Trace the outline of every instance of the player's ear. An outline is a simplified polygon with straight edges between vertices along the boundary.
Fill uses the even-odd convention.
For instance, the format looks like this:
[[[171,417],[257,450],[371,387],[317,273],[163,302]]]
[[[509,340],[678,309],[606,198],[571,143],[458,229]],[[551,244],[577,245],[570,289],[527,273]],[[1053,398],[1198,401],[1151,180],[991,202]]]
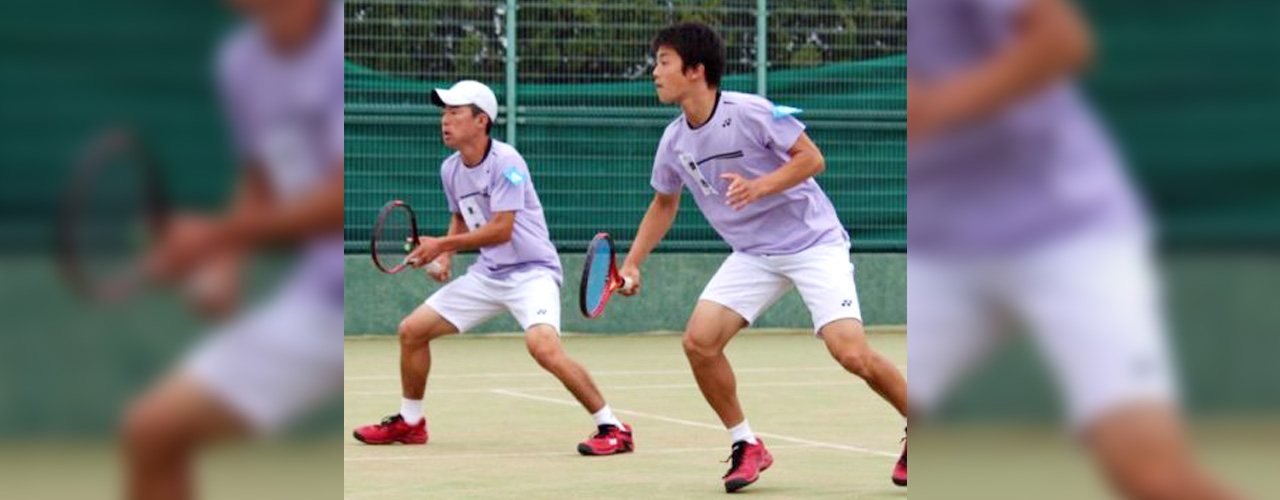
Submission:
[[[697,79],[700,75],[704,81],[705,80],[706,68],[702,63],[687,66],[684,71],[689,78]]]

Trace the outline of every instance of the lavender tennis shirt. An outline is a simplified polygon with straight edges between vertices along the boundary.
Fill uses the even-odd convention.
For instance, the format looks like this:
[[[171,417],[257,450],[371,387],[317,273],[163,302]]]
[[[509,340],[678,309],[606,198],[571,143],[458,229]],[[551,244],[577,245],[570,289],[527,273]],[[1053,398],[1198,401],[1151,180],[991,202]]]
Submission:
[[[696,128],[691,127],[683,114],[667,126],[656,153],[651,180],[652,187],[660,193],[674,194],[686,187],[707,220],[724,240],[736,251],[756,255],[780,255],[793,254],[821,244],[848,244],[848,235],[841,224],[829,199],[813,179],[807,179],[783,192],[760,198],[738,212],[726,204],[726,194],[730,182],[719,177],[725,173],[737,173],[750,180],[771,173],[791,159],[789,151],[806,127],[793,116],[798,110],[773,104],[760,96],[724,91],[718,94],[716,104],[708,121]]]
[[[474,230],[489,222],[496,212],[515,212],[514,224],[511,240],[505,243],[481,248],[479,259],[468,270],[498,280],[518,272],[540,268],[553,272],[558,283],[563,281],[559,257],[550,239],[543,210],[527,165],[521,155],[510,145],[492,139],[486,155],[478,165],[466,166],[458,152],[444,160],[441,167],[441,176],[450,211],[462,215],[469,229]]]
[[[307,46],[293,53],[281,54],[269,45],[261,27],[251,22],[237,29],[222,44],[217,63],[218,82],[229,120],[237,154],[242,162],[255,165],[263,170],[271,190],[279,203],[292,203],[320,185],[342,168],[343,142],[343,14],[341,5],[334,4],[321,29]],[[306,241],[300,265],[292,277],[295,287],[342,301],[343,244],[341,230]]]
[[[1145,228],[1142,209],[1124,174],[1122,163],[1106,134],[1071,81],[1060,81],[992,116],[960,126],[908,149],[908,243],[910,251],[963,255],[1019,250],[1080,229],[1109,225],[1131,229]],[[1012,43],[1016,17],[1029,0],[930,0],[909,3],[908,68],[912,78],[926,84],[941,81],[973,68]]]

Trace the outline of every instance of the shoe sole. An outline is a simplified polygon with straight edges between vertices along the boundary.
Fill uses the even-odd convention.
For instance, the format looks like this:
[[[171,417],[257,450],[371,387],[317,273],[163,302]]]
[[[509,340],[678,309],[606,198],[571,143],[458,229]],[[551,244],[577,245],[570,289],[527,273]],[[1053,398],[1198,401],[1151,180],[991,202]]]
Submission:
[[[755,480],[750,480],[740,479],[728,481],[725,482],[726,493],[733,493],[757,481],[762,473],[770,468],[772,464],[772,459],[770,459],[769,463],[764,466],[760,469],[760,472]]]
[[[585,444],[579,444],[577,449],[580,454],[586,456],[603,456],[627,453],[634,451],[632,447],[621,448],[611,453],[597,453],[589,446]]]
[[[749,485],[754,483],[756,481],[740,480],[733,480],[725,482],[725,488],[727,493],[733,493]]]
[[[892,479],[893,483],[894,484],[901,487],[906,487],[907,485],[907,480],[905,479],[900,479],[896,477]]]

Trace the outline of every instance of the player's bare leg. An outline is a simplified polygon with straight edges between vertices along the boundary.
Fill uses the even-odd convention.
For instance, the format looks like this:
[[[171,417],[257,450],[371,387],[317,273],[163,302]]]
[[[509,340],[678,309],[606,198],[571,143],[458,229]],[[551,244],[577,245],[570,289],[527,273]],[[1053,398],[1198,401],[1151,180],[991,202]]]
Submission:
[[[401,364],[402,404],[400,412],[384,419],[378,424],[363,426],[353,430],[353,437],[362,443],[374,445],[386,445],[398,443],[417,445],[425,444],[429,438],[422,402],[431,363],[430,342],[435,339],[459,331],[456,327],[446,320],[428,305],[423,304],[403,319],[398,327],[398,335],[401,347]]]
[[[133,404],[126,414],[122,430],[125,446],[127,497],[131,500],[180,500],[193,498],[192,468],[196,452],[204,445],[213,440],[246,434],[249,430],[247,424],[204,385],[188,373],[179,372],[163,380]]]
[[[1113,486],[1126,498],[1134,500],[1232,500],[1240,498],[1227,490],[1206,475],[1195,462],[1178,414],[1165,404],[1144,404],[1129,407],[1111,413],[1090,426],[1085,435],[1086,442],[1098,460],[1099,465]]]
[[[853,319],[841,319],[824,325],[821,329],[821,335],[830,353],[836,361],[849,372],[861,378],[878,394],[888,402],[905,418],[908,412],[908,387],[905,378],[895,365],[877,352],[869,345],[861,322]]]
[[[526,342],[529,352],[539,365],[555,376],[576,399],[592,414],[605,407],[605,401],[597,387],[584,367],[565,352],[555,329],[547,324],[537,324],[529,328],[526,333]]]
[[[407,399],[418,400],[423,399],[431,363],[430,342],[437,338],[458,332],[457,328],[441,316],[428,305],[422,304],[399,323],[398,334],[401,350],[401,372],[402,396]]]
[[[631,426],[620,421],[613,413],[585,368],[565,352],[558,334],[554,328],[546,324],[535,324],[526,331],[526,342],[529,352],[537,363],[557,378],[564,386],[596,420],[597,428],[586,441],[579,443],[577,449],[581,455],[598,456],[628,453],[634,450],[634,440]]]
[[[748,323],[735,312],[720,304],[711,301],[699,300],[688,322],[683,340],[683,347],[699,387],[706,400],[727,428],[731,428],[743,422],[745,418],[737,397],[735,375],[723,350],[731,338]]]
[[[734,440],[730,457],[730,468],[722,477],[727,492],[735,492],[757,481],[761,473],[772,465],[773,459],[761,440],[757,439],[750,429],[737,397],[735,376],[724,352],[725,347],[731,338],[747,324],[746,320],[735,312],[720,304],[705,300],[699,300],[686,328],[683,346],[700,389],[731,435]]]

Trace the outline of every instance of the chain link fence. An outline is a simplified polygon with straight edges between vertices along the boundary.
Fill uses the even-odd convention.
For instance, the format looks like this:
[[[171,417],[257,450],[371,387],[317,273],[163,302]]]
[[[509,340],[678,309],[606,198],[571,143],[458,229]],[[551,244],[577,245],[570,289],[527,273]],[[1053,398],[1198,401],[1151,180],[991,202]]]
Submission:
[[[377,209],[389,199],[405,199],[416,209],[427,232],[444,233],[449,218],[438,174],[440,162],[451,153],[439,140],[438,112],[430,103],[430,90],[464,79],[478,79],[494,89],[501,107],[493,136],[516,146],[529,163],[545,209],[553,240],[562,251],[579,251],[596,232],[609,231],[624,247],[631,239],[653,193],[648,183],[654,153],[664,127],[680,111],[658,103],[652,87],[650,41],[658,29],[677,22],[697,21],[709,24],[725,38],[729,54],[724,89],[762,94],[777,103],[803,108],[809,134],[827,156],[828,170],[819,178],[853,237],[856,251],[904,251],[906,247],[905,106],[906,0],[814,0],[779,2],[777,8],[757,0],[574,1],[562,0],[435,0],[419,1],[367,0],[346,2],[346,235],[348,252],[366,251],[368,234]],[[688,196],[682,214],[659,250],[678,251],[722,251],[728,249],[694,207]]]

